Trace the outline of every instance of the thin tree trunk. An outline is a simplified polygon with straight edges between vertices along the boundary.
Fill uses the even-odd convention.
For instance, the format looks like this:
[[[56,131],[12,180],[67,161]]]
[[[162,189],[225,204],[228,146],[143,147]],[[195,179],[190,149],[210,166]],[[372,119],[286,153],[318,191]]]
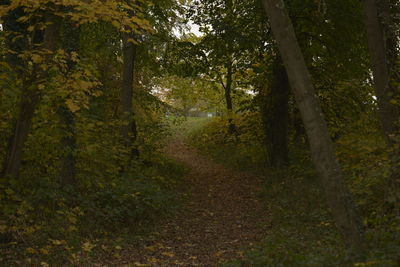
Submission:
[[[396,144],[395,136],[399,134],[399,118],[400,112],[399,108],[396,104],[392,104],[391,101],[398,93],[396,88],[399,78],[396,72],[396,61],[397,57],[396,42],[396,37],[391,25],[390,4],[388,0],[382,1],[382,12],[379,11],[377,4],[375,0],[363,0],[363,10],[369,50],[371,58],[371,63],[374,79],[374,85],[379,111],[382,132],[385,138],[389,151],[389,155],[391,162],[391,174],[388,180],[388,184],[386,192],[386,200],[390,205],[394,205],[396,209],[399,209],[400,203],[399,189],[400,185],[399,153]],[[381,16],[383,21],[378,20]]]
[[[76,185],[76,154],[77,146],[76,135],[75,114],[71,111],[64,105],[63,105],[57,110],[64,128],[63,135],[61,142],[64,150],[64,154],[61,160],[60,173],[61,185],[64,187],[68,185]],[[63,42],[63,46],[66,52],[69,53],[75,52],[78,53],[80,49],[80,28],[72,24],[73,23],[65,23],[63,31],[64,31],[65,40]],[[76,66],[76,62],[68,61],[68,72],[72,72]]]
[[[2,172],[2,176],[18,178],[22,161],[25,144],[29,135],[35,110],[41,98],[41,93],[35,84],[33,85],[36,81],[44,78],[46,74],[41,71],[39,71],[37,66],[34,66],[30,79],[25,79],[23,83],[18,117],[15,123],[14,129],[8,145],[8,149],[4,163]],[[44,32],[38,29],[33,32],[33,45],[38,45],[43,44],[43,48],[51,51],[55,51],[56,41],[54,35],[56,24],[52,24],[47,26]]]
[[[389,103],[394,92],[390,85],[390,81],[386,48],[384,33],[382,26],[379,20],[379,15],[375,0],[363,0],[363,8],[365,20],[365,24],[367,32],[368,44],[371,58],[371,62],[374,79],[374,84],[379,110],[382,131],[387,143],[391,146],[393,142],[392,136],[395,132],[395,120],[398,119],[395,105]]]
[[[237,131],[235,123],[234,125],[233,114],[232,94],[233,74],[233,56],[234,46],[233,48],[234,39],[228,39],[226,45],[226,49],[227,61],[225,66],[227,70],[226,83],[224,88],[225,92],[226,105],[228,118],[228,131],[229,135],[234,135],[237,139]],[[233,4],[233,0],[225,0],[226,10],[226,16],[224,22],[228,25],[232,24],[235,20]]]
[[[398,96],[399,93],[396,89],[396,85],[400,84],[400,73],[398,68],[399,66],[398,58],[399,54],[397,49],[398,45],[398,37],[396,32],[396,28],[398,25],[394,21],[393,17],[400,15],[398,14],[393,14],[392,10],[396,10],[396,0],[380,0],[381,10],[380,15],[382,22],[381,22],[384,34],[386,47],[387,62],[389,75],[389,83],[390,91],[394,93],[393,97]],[[399,108],[397,107],[396,113],[399,114],[400,112]],[[396,125],[396,129],[399,130],[399,125]]]
[[[8,149],[4,163],[2,174],[2,176],[7,177],[11,177],[16,178],[19,176],[19,172],[21,164],[23,157],[23,152],[30,130],[34,112],[39,101],[40,97],[40,93],[34,90],[28,88],[32,80],[26,80],[23,87],[24,92],[21,98],[18,117],[17,121],[15,123],[14,129],[8,145]]]
[[[76,156],[75,158],[77,148],[75,128],[75,116],[66,106],[62,106],[58,108],[57,112],[63,125],[63,136],[61,139],[61,143],[63,147],[64,154],[61,160],[60,171],[59,176],[60,174],[61,185],[63,188],[68,185],[72,186],[76,184]]]
[[[347,246],[357,251],[361,251],[364,245],[363,228],[350,192],[346,188],[342,172],[334,153],[333,146],[323,114],[312,83],[311,78],[297,40],[292,23],[286,12],[283,0],[263,0],[268,17],[281,54],[282,59],[286,68],[291,87],[294,93],[306,130],[308,136],[313,160],[325,190],[325,195],[336,225],[341,233]]]
[[[236,133],[236,127],[233,121],[233,112],[232,95],[231,97],[232,90],[233,76],[232,63],[230,60],[227,66],[227,74],[226,85],[224,88],[225,98],[228,117],[228,133],[231,135],[235,133]]]
[[[307,143],[305,130],[303,124],[301,117],[301,115],[297,107],[293,107],[292,114],[291,122],[294,130],[294,141],[297,145],[301,144],[305,144]]]
[[[123,124],[121,130],[121,134],[123,139],[123,143],[125,147],[129,150],[130,157],[134,158],[139,156],[139,152],[135,146],[135,144],[137,137],[137,127],[136,122],[134,117],[135,115],[133,108],[133,92],[134,72],[136,52],[136,46],[128,39],[134,39],[133,34],[125,33],[123,37],[123,67],[122,88],[121,93],[122,115]]]
[[[264,92],[263,115],[264,124],[265,130],[268,159],[269,166],[276,168],[283,168],[287,165],[289,160],[288,155],[288,126],[289,114],[288,107],[289,93],[290,89],[286,71],[282,63],[280,58],[276,58],[273,64],[273,75],[268,92]]]

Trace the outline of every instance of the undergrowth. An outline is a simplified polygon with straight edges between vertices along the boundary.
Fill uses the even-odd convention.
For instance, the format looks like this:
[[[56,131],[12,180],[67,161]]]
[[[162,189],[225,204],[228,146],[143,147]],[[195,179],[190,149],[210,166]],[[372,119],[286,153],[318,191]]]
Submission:
[[[356,135],[346,134],[337,143],[338,154],[347,177],[348,185],[354,194],[366,228],[367,248],[367,255],[362,259],[355,257],[346,251],[336,230],[325,202],[318,178],[314,170],[306,144],[290,144],[290,166],[282,170],[267,168],[262,132],[257,114],[243,114],[234,118],[239,132],[234,139],[227,134],[227,124],[225,118],[217,118],[210,121],[206,126],[191,133],[190,143],[201,152],[232,168],[253,172],[264,179],[265,186],[262,198],[272,217],[263,242],[247,249],[242,261],[234,261],[223,264],[224,267],[233,266],[399,266],[400,236],[399,219],[392,214],[383,212],[382,180],[386,159],[382,149],[382,143],[375,133],[365,132],[363,139],[355,139]],[[366,154],[366,147],[371,152]]]
[[[50,183],[42,184],[38,189],[33,191],[28,188],[20,187],[21,183],[11,183],[1,188],[1,207],[2,215],[1,225],[0,266],[32,265],[36,266],[59,265],[65,264],[78,266],[95,262],[104,256],[115,258],[119,257],[118,252],[124,244],[135,241],[142,233],[146,233],[154,222],[170,213],[177,207],[178,203],[175,198],[175,188],[183,174],[184,168],[171,160],[164,159],[152,163],[151,167],[138,163],[133,165],[126,174],[89,190],[61,189]]]

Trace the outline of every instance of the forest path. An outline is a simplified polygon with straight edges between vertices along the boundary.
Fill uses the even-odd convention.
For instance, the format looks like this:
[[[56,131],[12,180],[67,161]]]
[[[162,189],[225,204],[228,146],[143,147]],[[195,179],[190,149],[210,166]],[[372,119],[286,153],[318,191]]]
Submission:
[[[204,157],[199,155],[185,144],[184,139],[180,136],[169,143],[167,154],[178,161],[184,163],[190,170],[185,178],[185,185],[187,192],[183,192],[188,198],[183,207],[174,216],[163,223],[157,234],[144,244],[133,251],[127,250],[125,257],[135,261],[126,262],[128,266],[215,266],[227,260],[240,259],[243,255],[243,250],[262,239],[268,219],[268,213],[259,198],[259,194],[262,189],[262,184],[257,178],[246,173],[231,170]]]

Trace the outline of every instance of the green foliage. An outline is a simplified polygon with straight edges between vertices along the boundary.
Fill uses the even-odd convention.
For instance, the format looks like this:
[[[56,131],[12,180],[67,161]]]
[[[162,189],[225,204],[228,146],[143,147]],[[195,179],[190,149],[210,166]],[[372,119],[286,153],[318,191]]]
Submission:
[[[52,260],[54,264],[64,262],[74,263],[74,254],[86,250],[82,245],[86,239],[96,244],[96,238],[113,233],[113,238],[119,238],[127,231],[132,235],[139,230],[144,222],[150,223],[172,211],[176,205],[173,191],[182,174],[182,167],[171,161],[164,160],[153,164],[151,168],[141,165],[135,165],[126,175],[110,179],[106,184],[100,183],[79,191],[69,188],[59,189],[53,181],[41,179],[40,184],[32,184],[28,187],[22,185],[16,181],[9,181],[9,184],[1,183],[0,194],[1,204],[0,208],[1,212],[0,233],[3,241],[9,244],[1,249],[5,256],[0,262],[2,264],[14,264],[15,252],[21,260],[29,259],[34,263],[38,263],[42,260]],[[90,180],[95,181],[95,176]],[[8,251],[13,248],[14,252]]]
[[[221,91],[214,83],[204,80],[193,78],[184,78],[177,76],[172,76],[168,77],[161,77],[157,83],[160,87],[158,94],[161,99],[183,114],[181,115],[187,116],[190,110],[194,109],[198,111],[215,111],[224,110],[222,103],[223,96]]]
[[[129,242],[149,224],[171,211],[178,205],[174,191],[184,168],[166,159],[163,150],[173,124],[184,123],[174,129],[174,134],[189,134],[191,144],[205,154],[232,167],[252,171],[265,176],[265,207],[271,211],[271,230],[264,241],[248,251],[243,262],[228,262],[226,266],[338,266],[394,266],[398,260],[400,224],[398,214],[388,208],[387,184],[393,165],[387,148],[378,130],[377,105],[372,86],[359,0],[295,0],[287,2],[300,44],[337,149],[337,154],[347,178],[347,183],[354,195],[366,227],[368,254],[365,260],[356,260],[346,253],[332,223],[305,146],[306,138],[299,129],[290,124],[290,167],[279,171],[266,168],[265,132],[259,112],[271,73],[271,63],[276,54],[275,44],[260,1],[202,0],[191,1],[155,0],[122,1],[116,0],[89,1],[71,0],[40,0],[1,1],[0,16],[4,30],[0,31],[0,164],[6,162],[7,152],[21,114],[24,100],[33,105],[26,97],[33,93],[39,100],[30,113],[33,117],[24,144],[19,177],[0,177],[0,266],[24,265],[45,266],[54,265],[89,266],[95,257],[118,258],[121,243]],[[136,52],[135,59],[133,107],[138,136],[129,147],[121,142],[120,130],[126,122],[121,119],[120,92],[123,64],[122,35],[132,33]],[[175,118],[176,113],[187,114],[191,108],[224,114],[224,91],[232,77],[233,115],[214,118]],[[73,157],[76,174],[73,182],[65,183],[60,172],[67,156]],[[176,38],[174,31],[188,21],[198,25],[203,35],[199,37],[189,34]],[[288,103],[291,120],[298,123],[299,116],[292,95]],[[236,133],[228,133],[231,122],[236,126]],[[131,157],[132,148],[138,150],[139,158]],[[393,16],[393,27],[398,24],[399,16]],[[64,143],[67,138],[75,140],[73,145]],[[391,104],[399,104],[396,95]],[[391,8],[398,13],[397,4]]]
[[[21,170],[18,177],[0,177],[0,265],[78,265],[87,264],[95,251],[103,246],[113,246],[113,241],[122,239],[126,242],[153,222],[172,211],[176,205],[174,189],[182,173],[183,167],[166,159],[163,153],[164,143],[170,132],[169,124],[164,115],[166,105],[150,93],[152,88],[148,78],[157,72],[155,53],[142,53],[150,43],[138,44],[137,68],[134,101],[135,118],[138,126],[138,135],[136,143],[130,145],[140,150],[140,159],[133,159],[129,154],[130,148],[121,144],[120,131],[123,122],[119,115],[119,104],[122,63],[121,33],[131,32],[148,40],[155,41],[153,29],[173,25],[163,15],[174,13],[175,4],[171,1],[141,1],[126,3],[119,1],[55,1],[6,1],[0,5],[1,18],[6,21],[0,35],[0,161],[2,170],[10,138],[14,133],[14,126],[21,113],[20,104],[28,89],[39,96],[38,104],[34,108],[33,117],[27,140],[24,144]],[[62,180],[61,167],[67,154],[73,157],[75,172],[74,181],[67,184]],[[54,38],[56,48],[53,52],[43,47],[46,40],[35,43],[31,40],[35,34]],[[56,26],[58,34],[51,36],[43,32],[51,26]],[[64,141],[66,137],[74,139],[75,145],[66,145]],[[12,32],[10,27],[13,23],[20,27],[20,32]],[[68,125],[63,118],[66,113],[71,120]],[[17,39],[26,46],[13,45]],[[79,36],[70,36],[73,31],[79,32]],[[154,41],[152,50],[160,43]],[[71,49],[68,42],[76,42]]]
[[[234,115],[233,120],[237,128],[237,135],[230,135],[228,132],[228,119],[225,117],[219,117],[211,119],[205,126],[191,132],[190,143],[201,151],[219,161],[222,161],[233,167],[238,166],[245,169],[247,167],[251,168],[255,167],[259,168],[263,168],[266,155],[264,146],[260,146],[259,141],[254,143],[254,140],[264,140],[264,137],[261,120],[259,113],[253,112],[247,112],[240,115]],[[231,155],[228,157],[225,155]]]
[[[259,128],[260,119],[256,114],[246,113],[234,118],[239,130],[237,139],[233,140],[227,133],[223,118],[215,118],[202,128],[192,133],[190,142],[203,153],[231,167],[254,172],[259,175],[265,177],[265,187],[262,197],[265,203],[265,207],[271,214],[271,219],[267,226],[265,241],[248,248],[243,261],[229,262],[221,266],[366,266],[395,266],[398,259],[397,252],[400,248],[399,237],[399,222],[397,217],[385,209],[384,187],[385,181],[384,177],[389,175],[389,164],[384,142],[376,129],[367,127],[365,121],[372,119],[368,117],[353,124],[351,130],[337,141],[338,155],[347,176],[347,182],[355,197],[366,227],[368,253],[365,259],[360,259],[346,252],[340,237],[337,233],[327,207],[309,154],[302,143],[290,143],[290,167],[282,170],[267,169],[264,147],[262,141],[264,132]]]

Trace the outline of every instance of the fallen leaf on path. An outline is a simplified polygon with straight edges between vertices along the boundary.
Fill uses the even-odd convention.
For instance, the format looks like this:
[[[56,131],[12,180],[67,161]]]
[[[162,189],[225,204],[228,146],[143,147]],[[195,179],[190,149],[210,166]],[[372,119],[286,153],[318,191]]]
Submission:
[[[156,251],[156,248],[153,246],[148,246],[144,248],[147,250],[152,251]]]
[[[173,257],[176,255],[174,253],[168,252],[162,252],[161,255],[169,257]]]

